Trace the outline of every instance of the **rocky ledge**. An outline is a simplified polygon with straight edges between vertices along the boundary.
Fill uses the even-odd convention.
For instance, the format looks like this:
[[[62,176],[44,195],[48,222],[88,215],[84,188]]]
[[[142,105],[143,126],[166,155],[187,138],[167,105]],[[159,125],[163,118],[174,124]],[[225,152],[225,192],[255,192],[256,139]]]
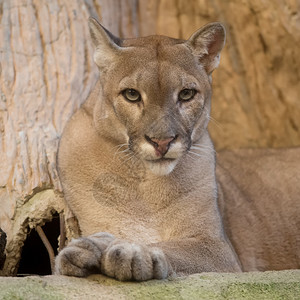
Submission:
[[[286,270],[288,271],[266,272],[254,272],[238,274],[210,273],[204,273],[172,279],[159,281],[155,280],[141,283],[131,282],[119,282],[101,275],[93,275],[84,279],[61,276],[42,276],[14,277],[0,277],[0,299],[69,299],[160,299],[210,299],[273,299],[300,299],[300,270]]]

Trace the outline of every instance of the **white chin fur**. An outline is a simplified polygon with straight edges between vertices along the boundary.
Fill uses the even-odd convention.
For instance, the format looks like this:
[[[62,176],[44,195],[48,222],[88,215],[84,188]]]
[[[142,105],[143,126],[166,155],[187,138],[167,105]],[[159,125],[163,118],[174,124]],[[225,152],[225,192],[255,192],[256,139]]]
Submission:
[[[158,176],[164,176],[170,174],[174,169],[177,163],[177,160],[170,162],[156,162],[147,161],[146,164],[147,168],[154,174]]]

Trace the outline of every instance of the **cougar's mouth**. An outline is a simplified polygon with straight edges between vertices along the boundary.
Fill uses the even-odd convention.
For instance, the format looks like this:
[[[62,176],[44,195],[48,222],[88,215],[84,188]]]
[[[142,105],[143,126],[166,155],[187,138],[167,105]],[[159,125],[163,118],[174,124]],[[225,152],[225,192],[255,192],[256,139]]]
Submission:
[[[150,171],[156,175],[160,176],[167,175],[172,172],[176,165],[178,161],[177,159],[173,158],[168,158],[162,157],[162,158],[151,160],[145,160],[145,162]]]
[[[169,158],[161,157],[162,158],[151,160],[146,160],[147,162],[154,163],[164,163],[173,162],[177,159],[173,158]]]

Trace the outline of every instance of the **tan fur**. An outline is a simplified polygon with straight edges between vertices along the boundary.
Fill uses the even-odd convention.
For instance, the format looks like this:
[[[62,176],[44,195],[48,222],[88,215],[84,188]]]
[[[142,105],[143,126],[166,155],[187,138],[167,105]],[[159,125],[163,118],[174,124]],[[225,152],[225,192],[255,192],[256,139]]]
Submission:
[[[240,265],[236,255],[224,232],[217,201],[217,187],[215,175],[215,158],[213,146],[206,128],[209,118],[211,91],[211,72],[218,66],[220,54],[225,38],[224,27],[218,23],[212,23],[200,29],[187,41],[178,40],[160,36],[155,36],[121,41],[113,36],[92,18],[90,24],[91,33],[96,49],[94,59],[100,70],[99,82],[83,106],[71,119],[65,129],[60,143],[58,160],[60,177],[63,187],[65,198],[70,208],[78,219],[83,238],[75,240],[59,254],[56,260],[56,269],[59,274],[85,276],[96,271],[121,280],[145,280],[153,278],[164,278],[171,274],[187,274],[205,271],[231,272],[240,270]],[[122,91],[128,88],[138,90],[142,101],[132,102],[126,100]],[[170,141],[169,150],[163,155],[167,160],[155,160],[161,157],[154,141]],[[178,100],[179,94],[183,89],[194,89],[198,91],[192,100],[186,102]],[[226,225],[231,222],[230,215],[225,213]],[[235,245],[236,243],[233,230],[230,234]],[[227,205],[222,203],[223,211],[227,212]]]
[[[244,271],[295,269],[300,268],[300,148],[292,149],[271,149],[226,151],[219,154],[217,158],[218,160],[217,175],[220,186],[219,200],[226,231],[240,259]]]

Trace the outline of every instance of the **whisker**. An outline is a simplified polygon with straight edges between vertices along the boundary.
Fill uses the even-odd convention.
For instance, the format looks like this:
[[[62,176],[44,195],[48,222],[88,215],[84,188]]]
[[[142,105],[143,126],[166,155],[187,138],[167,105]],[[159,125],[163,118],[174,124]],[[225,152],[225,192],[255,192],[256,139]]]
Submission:
[[[222,125],[220,124],[222,123],[220,123],[211,117],[209,117],[210,123],[211,123],[215,125],[216,125],[217,128],[222,129],[223,129]]]
[[[126,153],[131,150],[127,149],[129,150],[125,149],[127,150],[125,151],[126,150],[122,151],[122,153],[125,153],[125,156],[124,154],[122,155],[121,156],[121,152],[118,152],[115,153],[113,159],[115,159],[117,155],[119,155],[119,159],[121,159],[121,160],[129,156],[131,153]]]
[[[131,160],[134,156],[133,153],[129,153],[126,157],[129,157],[123,161],[122,162],[121,166],[122,164],[122,166],[127,162]]]
[[[126,150],[120,151],[118,152],[119,154],[128,152],[129,151],[131,150],[128,148],[124,149]]]
[[[221,127],[223,125],[221,123],[216,120],[216,119],[211,116],[209,116],[209,119],[215,123],[217,125]]]
[[[210,159],[214,157],[214,154],[210,153],[212,152],[207,152],[203,151],[202,153],[204,154],[201,154],[194,152],[190,150],[189,150],[188,154],[189,153],[195,156],[202,158]]]
[[[206,147],[212,148],[212,146],[203,144],[204,143],[194,143],[193,146],[198,146],[205,147],[208,148]]]
[[[222,124],[212,117],[207,109],[204,109],[204,112],[206,116],[209,120],[210,121],[220,129],[222,129]]]
[[[207,146],[200,145],[202,146],[200,146],[192,145],[191,148],[203,149],[207,149],[211,150],[214,148]]]
[[[121,149],[126,146],[128,147],[130,145],[127,143],[125,144],[123,144],[115,146],[114,149],[117,148],[117,150],[115,151],[113,159],[115,159],[116,155],[122,153],[127,152],[125,151],[129,151],[129,148],[127,148],[124,150]]]
[[[132,157],[130,158],[131,166],[133,167],[137,164],[138,160],[135,154],[133,153]]]
[[[124,143],[124,144],[117,145],[114,147],[113,148],[113,149],[118,148],[118,149],[124,147],[125,146],[129,146],[129,144],[128,143]]]
[[[194,151],[189,151],[189,153],[199,157],[207,157],[204,155],[202,155],[198,153],[192,152]]]
[[[207,153],[211,152],[216,153],[216,152],[213,148],[209,147],[203,147],[191,146],[190,149],[197,150],[199,150],[205,153]]]
[[[118,154],[121,161],[121,166],[122,166],[128,162],[130,162],[133,167],[138,161],[138,160],[135,153],[129,148],[129,144],[127,143],[123,143],[125,144],[121,144],[114,147],[116,150],[113,157],[115,159]],[[126,147],[124,150],[121,148]]]
[[[124,159],[128,157],[130,157],[134,154],[131,152],[127,153],[121,158]]]
[[[196,157],[194,157],[188,153],[185,154],[192,160],[195,161],[196,159]]]
[[[201,148],[205,148],[214,150],[214,147],[209,145],[199,144],[194,144],[191,146],[199,146]]]

